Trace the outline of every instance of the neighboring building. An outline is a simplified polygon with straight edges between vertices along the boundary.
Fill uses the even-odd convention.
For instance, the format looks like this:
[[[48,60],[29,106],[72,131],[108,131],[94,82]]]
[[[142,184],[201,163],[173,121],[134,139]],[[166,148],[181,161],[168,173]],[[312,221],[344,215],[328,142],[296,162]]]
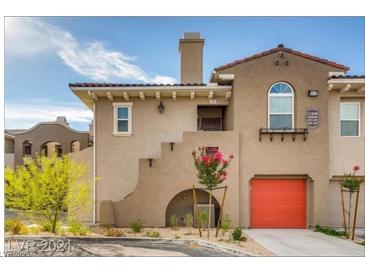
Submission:
[[[92,143],[89,132],[79,131],[70,128],[65,117],[57,117],[57,120],[53,122],[42,122],[29,129],[19,130],[20,129],[12,130],[5,130],[5,166],[14,167],[23,163],[24,157],[33,157],[43,151],[47,156],[51,151],[55,151],[60,156],[67,153],[80,151],[90,146]]]
[[[5,140],[4,144],[5,146],[4,153],[5,153],[4,157],[4,161],[5,167],[15,168],[14,167],[14,163],[15,165],[14,159],[15,155],[14,153],[15,149],[15,145],[14,136],[11,134],[5,132]]]
[[[302,228],[319,224],[338,224],[332,209],[333,203],[341,204],[336,192],[331,190],[339,185],[335,177],[351,171],[352,165],[359,164],[364,171],[364,126],[364,110],[355,115],[356,110],[341,106],[342,101],[359,102],[364,109],[364,93],[365,77],[359,77],[356,81],[344,76],[349,67],[286,48],[282,46],[215,68],[212,73],[208,84],[203,84],[203,51],[204,41],[198,33],[185,33],[179,47],[181,58],[181,83],[173,85],[82,83],[69,84],[71,89],[94,113],[93,178],[99,178],[94,191],[95,208],[93,221],[103,224],[113,224],[125,226],[140,218],[146,226],[168,226],[170,216],[175,213],[181,224],[186,213],[193,213],[192,190],[193,185],[198,187],[191,152],[200,146],[217,147],[227,156],[232,152],[235,157],[229,168],[228,189],[224,212],[230,215],[234,225],[243,227]],[[358,135],[353,137],[342,137],[338,129],[340,108],[342,108],[343,118],[358,122]],[[343,122],[341,127],[343,135],[355,134],[355,123]],[[217,190],[214,194],[215,222],[223,192]],[[208,195],[205,191],[198,190],[199,204],[206,204]],[[358,224],[365,227],[364,217],[359,215]],[[360,212],[364,211],[362,202]]]

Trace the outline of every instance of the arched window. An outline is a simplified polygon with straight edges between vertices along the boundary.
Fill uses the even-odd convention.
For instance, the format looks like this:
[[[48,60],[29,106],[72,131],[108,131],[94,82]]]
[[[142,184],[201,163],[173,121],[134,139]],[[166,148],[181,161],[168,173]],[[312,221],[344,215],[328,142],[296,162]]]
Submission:
[[[32,145],[30,141],[24,141],[23,144],[23,157],[30,156],[32,155]]]
[[[268,95],[268,117],[268,127],[271,129],[290,129],[294,128],[294,93],[292,87],[288,84],[284,82],[277,82],[271,86]]]

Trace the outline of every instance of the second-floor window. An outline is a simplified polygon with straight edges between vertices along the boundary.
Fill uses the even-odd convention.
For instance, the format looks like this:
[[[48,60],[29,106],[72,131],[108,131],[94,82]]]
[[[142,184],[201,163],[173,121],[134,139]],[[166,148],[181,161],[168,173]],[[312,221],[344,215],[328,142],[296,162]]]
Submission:
[[[113,130],[114,135],[124,136],[128,136],[132,135],[132,104],[134,103],[128,102],[125,102],[121,103],[113,103],[114,113],[114,132]]]
[[[340,105],[340,132],[341,136],[353,137],[357,137],[359,136],[360,118],[360,103],[358,102],[341,102]]]
[[[294,95],[292,87],[288,84],[284,82],[277,82],[271,86],[268,95],[268,128],[273,129],[290,129],[294,128]]]

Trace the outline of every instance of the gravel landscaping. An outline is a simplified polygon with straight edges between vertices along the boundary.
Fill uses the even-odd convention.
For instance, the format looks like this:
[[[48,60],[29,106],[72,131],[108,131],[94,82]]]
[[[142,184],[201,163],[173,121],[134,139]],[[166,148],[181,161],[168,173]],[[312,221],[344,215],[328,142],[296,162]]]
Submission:
[[[203,231],[203,237],[199,237],[197,229],[178,228],[176,231],[169,228],[145,228],[139,233],[133,233],[129,228],[113,228],[112,232],[119,236],[112,235],[106,236],[106,231],[111,231],[103,227],[93,227],[87,236],[74,237],[68,233],[64,237],[60,237],[48,232],[41,232],[35,235],[25,235],[21,236],[6,234],[6,256],[198,256],[202,257],[219,256],[270,256],[274,255],[245,234],[247,241],[231,241],[229,231],[223,236],[220,234],[216,239],[215,234],[215,229],[211,229],[211,236],[208,241],[206,236],[207,230]]]

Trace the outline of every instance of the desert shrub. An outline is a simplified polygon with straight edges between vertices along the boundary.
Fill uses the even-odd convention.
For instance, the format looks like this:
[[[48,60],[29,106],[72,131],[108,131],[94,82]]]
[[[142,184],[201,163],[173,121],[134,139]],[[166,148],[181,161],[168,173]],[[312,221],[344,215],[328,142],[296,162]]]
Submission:
[[[39,234],[39,233],[41,229],[42,228],[38,225],[36,224],[32,224],[34,225],[28,226],[28,227],[30,231],[31,234]]]
[[[193,224],[193,219],[194,221],[192,213],[189,213],[185,215],[185,226],[188,228],[192,228]]]
[[[226,213],[223,217],[221,224],[222,234],[223,237],[227,231],[228,232],[232,227],[232,221],[229,215],[227,214]]]
[[[177,234],[175,234],[174,237],[176,239],[180,239],[181,237]]]
[[[146,233],[146,237],[156,238],[160,238],[160,233],[157,231],[147,231]]]
[[[22,221],[17,219],[13,220],[14,219],[10,219],[5,221],[5,227],[6,231],[10,231],[12,234],[19,235],[23,235],[28,234],[29,231],[27,225],[25,225]]]
[[[245,236],[244,238],[241,228],[235,228],[232,233],[231,235],[233,240],[236,241],[245,241],[247,240]]]
[[[68,229],[70,233],[71,233],[75,236],[84,236],[88,234],[89,232],[89,228],[83,224],[79,222],[70,222],[69,225],[69,229]]]
[[[4,223],[5,228],[5,232],[7,232],[11,231],[12,227],[13,227],[16,220],[12,219],[6,219]]]
[[[208,212],[205,210],[201,210],[199,213],[199,223],[200,227],[207,227],[208,223]]]
[[[42,221],[40,225],[41,225],[41,231],[50,232],[52,232],[53,228],[53,226],[52,222],[45,220],[46,221]],[[58,232],[60,229],[62,225],[62,224],[59,220],[56,224],[55,229],[54,227],[55,233],[59,233]]]
[[[139,219],[136,221],[131,223],[129,227],[134,233],[140,233],[142,231],[143,221]]]
[[[178,224],[178,217],[177,219],[176,214],[175,216],[174,214],[170,216],[170,221],[171,229],[173,230],[177,230]]]
[[[124,232],[122,230],[114,228],[107,228],[104,230],[104,234],[105,236],[114,237],[120,237],[125,236]]]
[[[334,229],[330,227],[325,226],[321,226],[318,224],[317,224],[314,231],[319,232],[332,236],[338,236],[336,237],[346,236],[345,231],[342,231]]]

